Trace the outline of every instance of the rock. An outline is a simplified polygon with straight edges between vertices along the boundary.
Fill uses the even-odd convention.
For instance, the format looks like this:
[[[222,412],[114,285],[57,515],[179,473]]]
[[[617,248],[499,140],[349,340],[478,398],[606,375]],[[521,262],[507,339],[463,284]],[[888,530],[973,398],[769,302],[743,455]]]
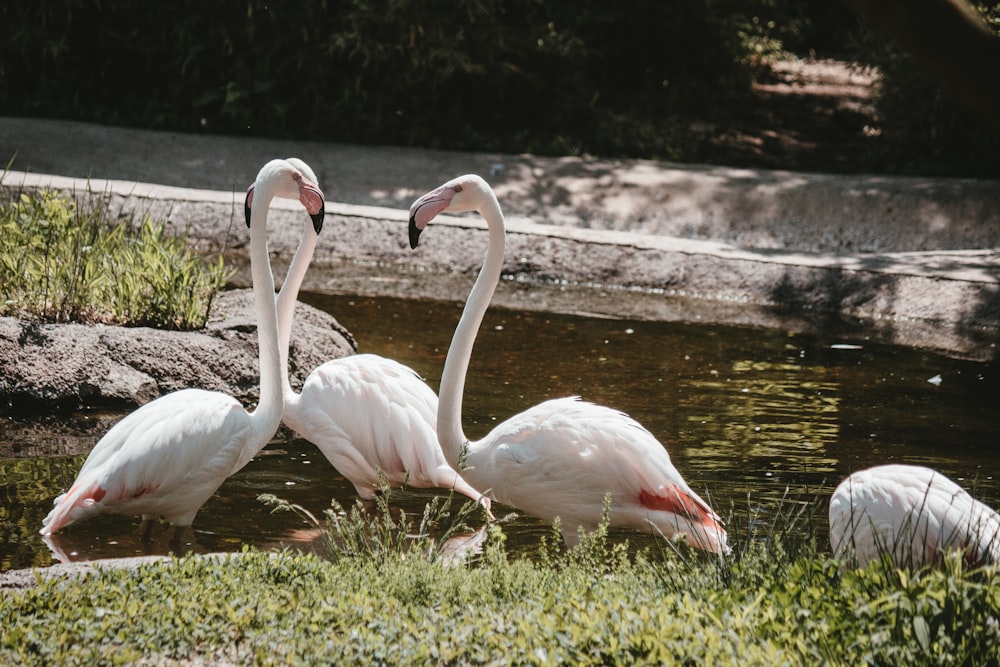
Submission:
[[[150,328],[73,324],[47,324],[0,317],[0,395],[10,403],[52,404],[61,408],[95,404],[140,405],[170,391],[192,386],[229,393],[248,405],[256,404],[259,388],[256,324],[252,289],[220,292],[205,330],[188,332],[159,330]],[[300,385],[306,374],[324,361],[355,353],[356,345],[352,335],[327,313],[301,303],[297,306],[290,347],[289,367],[293,385]]]

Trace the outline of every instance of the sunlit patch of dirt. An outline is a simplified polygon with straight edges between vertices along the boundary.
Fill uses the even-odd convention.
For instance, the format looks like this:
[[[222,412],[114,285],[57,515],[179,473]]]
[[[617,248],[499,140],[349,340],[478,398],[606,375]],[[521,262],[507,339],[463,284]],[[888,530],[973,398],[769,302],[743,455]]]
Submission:
[[[731,114],[731,120],[724,124],[703,123],[691,128],[694,134],[701,137],[701,160],[712,163],[807,171],[828,171],[850,173],[864,170],[869,165],[875,144],[882,135],[873,103],[880,83],[878,72],[849,62],[829,59],[812,60],[792,59],[775,62],[761,69],[753,83],[751,100],[746,106]]]

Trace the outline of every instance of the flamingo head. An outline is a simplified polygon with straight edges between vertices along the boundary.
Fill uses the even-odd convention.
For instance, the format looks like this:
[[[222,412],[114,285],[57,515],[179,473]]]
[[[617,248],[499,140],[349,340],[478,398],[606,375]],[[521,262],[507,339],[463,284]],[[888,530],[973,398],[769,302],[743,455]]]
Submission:
[[[410,207],[409,226],[409,238],[411,250],[417,246],[420,234],[430,221],[442,212],[457,213],[472,211],[479,211],[483,203],[492,191],[487,182],[477,175],[468,174],[452,179],[417,199]]]
[[[261,169],[254,183],[248,188],[245,200],[245,218],[247,226],[250,226],[251,212],[255,190],[263,181],[273,185],[275,189],[275,196],[299,200],[306,209],[312,221],[315,232],[319,234],[323,225],[325,210],[324,196],[317,183],[314,171],[304,162],[296,157],[285,160],[276,159],[269,162]]]

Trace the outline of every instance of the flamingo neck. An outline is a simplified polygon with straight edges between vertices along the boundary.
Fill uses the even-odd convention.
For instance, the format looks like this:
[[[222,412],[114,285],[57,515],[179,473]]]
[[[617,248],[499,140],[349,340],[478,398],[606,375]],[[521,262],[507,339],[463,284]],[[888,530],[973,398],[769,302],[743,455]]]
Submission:
[[[288,268],[286,276],[276,299],[278,340],[280,359],[280,374],[283,399],[287,408],[288,404],[297,404],[298,394],[292,389],[288,372],[289,350],[291,333],[298,294],[317,245],[318,237],[313,228],[311,222],[307,219],[297,250]]]
[[[495,195],[489,193],[488,199],[479,210],[489,228],[488,244],[484,263],[467,300],[447,354],[440,385],[437,428],[440,444],[449,464],[457,469],[467,440],[462,427],[462,402],[466,377],[476,336],[500,278],[505,250],[505,232],[503,215]]]
[[[282,412],[282,398],[280,354],[278,348],[277,316],[274,291],[275,286],[269,260],[267,241],[267,220],[269,207],[274,196],[274,190],[266,187],[258,187],[251,212],[250,237],[250,251],[251,271],[258,325],[258,338],[260,377],[260,395],[258,405],[250,415],[256,433],[262,437],[263,442],[258,443],[258,450],[265,446],[279,426]]]

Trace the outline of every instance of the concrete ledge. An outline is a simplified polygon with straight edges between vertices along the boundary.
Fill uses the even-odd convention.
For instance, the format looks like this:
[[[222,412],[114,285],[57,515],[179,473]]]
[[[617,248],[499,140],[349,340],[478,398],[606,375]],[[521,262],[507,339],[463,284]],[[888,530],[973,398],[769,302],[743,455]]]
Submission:
[[[967,250],[883,253],[826,253],[740,248],[724,243],[630,232],[542,225],[519,217],[508,222],[507,278],[497,296],[497,305],[632,318],[696,321],[834,332],[938,349],[965,356],[992,358],[1000,324],[1000,254],[992,250]],[[327,202],[328,219],[305,289],[457,300],[464,300],[485,248],[484,224],[477,216],[443,217],[424,234],[420,248],[411,252],[406,241],[407,210]],[[187,229],[193,242],[211,251],[224,251],[241,266],[245,264],[245,234],[232,225],[243,225],[242,192],[209,191],[151,184],[7,172],[0,188],[6,198],[16,192],[46,188],[68,192],[85,204],[92,195],[102,198],[115,211],[165,218],[178,229]],[[270,248],[279,273],[293,254],[304,219],[294,202],[276,201]],[[250,278],[244,267],[235,280],[247,286]]]
[[[912,252],[1000,247],[1000,183],[986,180],[827,174],[586,157],[551,157],[450,151],[161,132],[57,120],[0,117],[0,159],[14,159],[12,168],[27,172],[142,182],[229,192],[239,198],[261,164],[274,157],[296,155],[311,164],[330,201],[403,210],[421,193],[459,174],[474,172],[486,177],[496,190],[508,216],[559,227],[632,232],[655,236],[710,240],[741,247],[794,250],[805,253]]]

